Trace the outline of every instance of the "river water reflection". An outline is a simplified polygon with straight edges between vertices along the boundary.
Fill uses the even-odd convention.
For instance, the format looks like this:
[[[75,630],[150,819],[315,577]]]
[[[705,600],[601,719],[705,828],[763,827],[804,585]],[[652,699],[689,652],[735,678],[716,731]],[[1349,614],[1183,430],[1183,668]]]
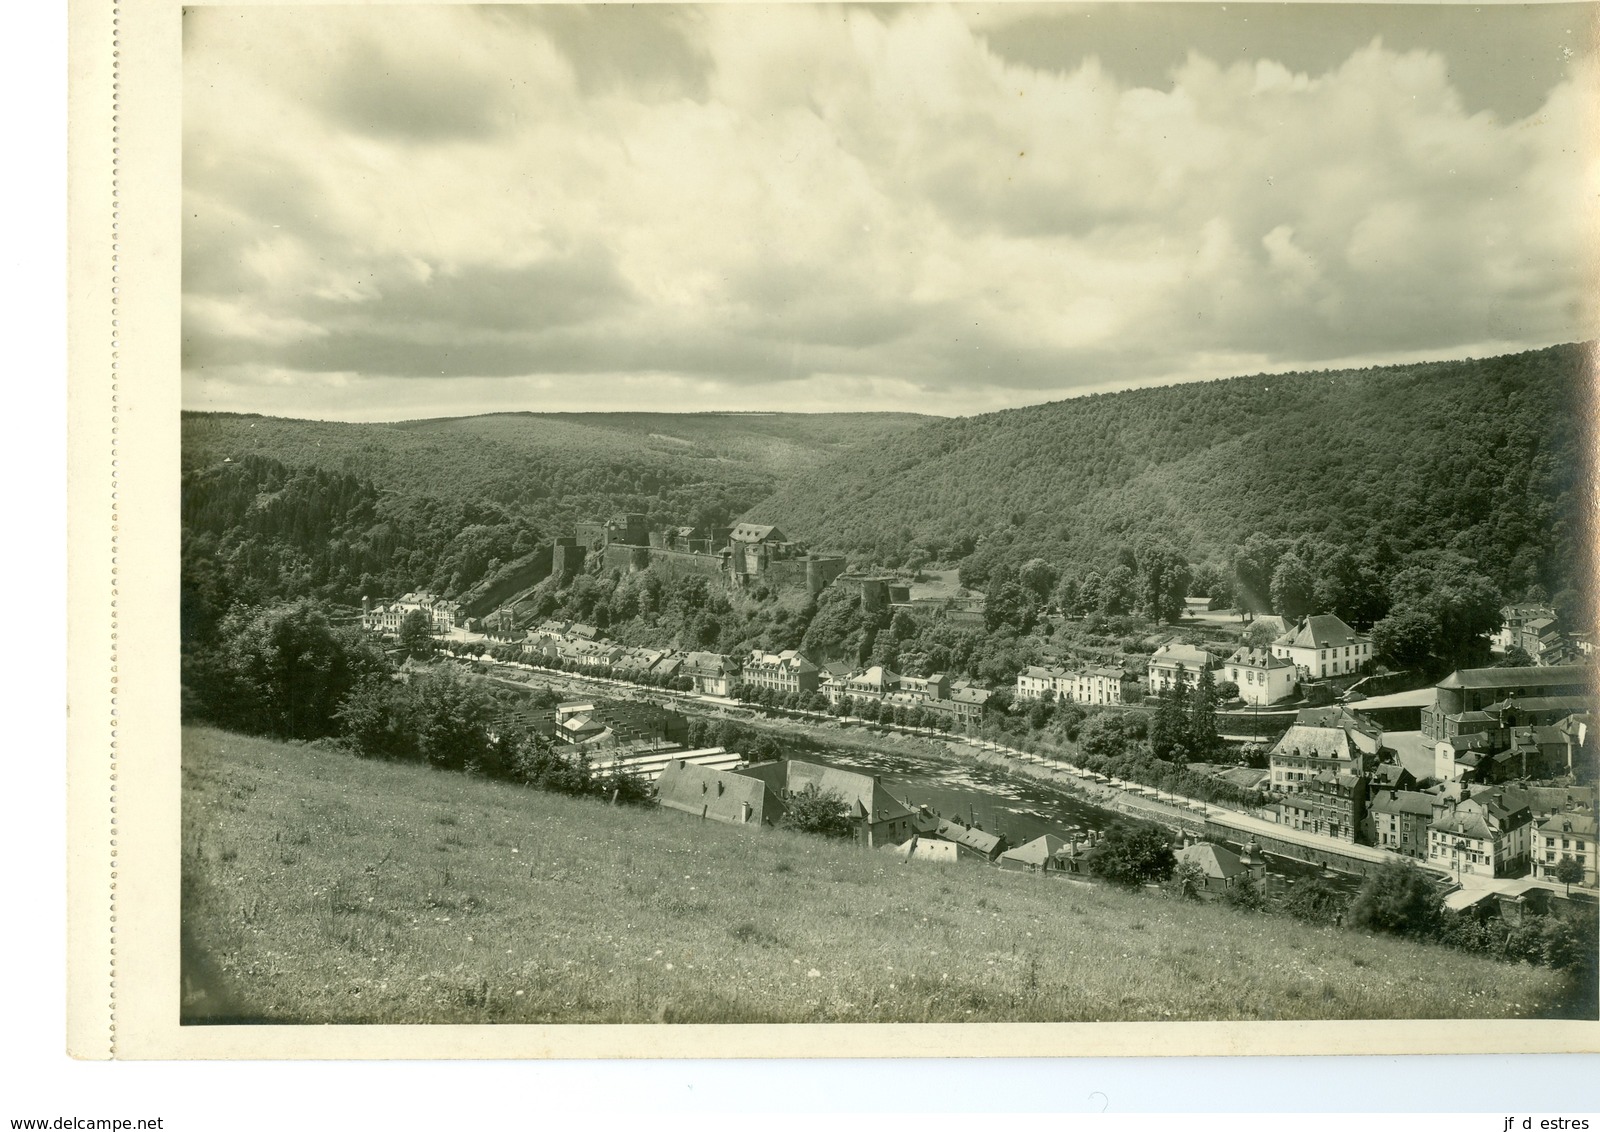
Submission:
[[[1019,845],[1047,833],[1067,839],[1084,839],[1089,831],[1102,831],[1124,815],[1076,797],[1064,789],[984,763],[945,762],[902,752],[818,751],[826,762],[878,775],[892,795],[913,808],[923,806],[946,818],[958,817],[989,832],[1003,834],[1011,845]],[[1320,873],[1318,866],[1266,853],[1267,874],[1288,885]],[[1326,878],[1333,887],[1352,894],[1359,885],[1359,877],[1334,873]]]

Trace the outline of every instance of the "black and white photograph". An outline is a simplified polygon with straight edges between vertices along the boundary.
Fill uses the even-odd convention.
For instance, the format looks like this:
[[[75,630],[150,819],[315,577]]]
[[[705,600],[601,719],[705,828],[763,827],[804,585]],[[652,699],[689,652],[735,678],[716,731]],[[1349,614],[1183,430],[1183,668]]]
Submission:
[[[1200,3],[798,4],[191,6],[181,14],[181,379],[174,594],[181,745],[177,1020],[192,1033],[265,1026],[923,1023],[1375,1023],[1339,1031],[1359,1048],[1387,1021],[1464,1020],[1468,1035],[1598,1020],[1593,446],[1600,96],[1596,5],[1361,5]],[[768,1056],[753,1027],[723,1038],[733,1056]],[[896,1027],[882,1052],[916,1053],[917,1032]]]

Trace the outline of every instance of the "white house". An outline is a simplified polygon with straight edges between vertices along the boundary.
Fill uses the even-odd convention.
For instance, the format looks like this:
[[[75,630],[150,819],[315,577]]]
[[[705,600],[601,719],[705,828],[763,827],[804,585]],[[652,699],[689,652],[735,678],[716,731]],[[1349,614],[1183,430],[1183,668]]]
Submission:
[[[1186,687],[1194,684],[1202,672],[1215,666],[1215,661],[1211,654],[1202,649],[1173,641],[1162,646],[1150,657],[1148,665],[1148,678],[1150,693],[1156,694],[1175,684]]]
[[[1226,679],[1236,684],[1242,699],[1249,704],[1263,706],[1277,702],[1292,695],[1297,687],[1297,669],[1293,661],[1274,655],[1270,649],[1245,646],[1235,651],[1225,664]]]
[[[1295,630],[1280,637],[1272,646],[1273,655],[1290,661],[1296,665],[1303,680],[1316,680],[1355,673],[1372,658],[1371,643],[1336,616],[1327,613],[1306,618]]]
[[[1015,694],[1017,700],[1055,699],[1058,691],[1058,683],[1066,674],[1060,669],[1038,666],[1029,666],[1018,673]]]

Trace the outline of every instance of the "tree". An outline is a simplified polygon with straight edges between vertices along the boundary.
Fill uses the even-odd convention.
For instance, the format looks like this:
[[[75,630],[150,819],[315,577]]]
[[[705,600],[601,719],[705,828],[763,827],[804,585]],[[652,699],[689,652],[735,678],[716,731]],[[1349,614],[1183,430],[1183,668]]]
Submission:
[[[418,748],[423,758],[433,765],[448,769],[461,770],[473,765],[481,765],[491,757],[490,721],[494,710],[494,702],[481,682],[462,675],[454,666],[436,666],[410,684]]]
[[[1061,579],[1052,596],[1052,600],[1059,612],[1067,616],[1079,616],[1083,611],[1080,582],[1076,577],[1068,576]]]
[[[1189,722],[1185,708],[1185,694],[1181,681],[1182,669],[1178,679],[1169,684],[1159,693],[1157,706],[1149,725],[1149,739],[1151,752],[1156,758],[1166,761],[1182,759],[1190,747]]]
[[[854,836],[856,824],[846,800],[834,790],[822,791],[812,782],[804,790],[787,798],[781,824],[788,828],[835,838],[849,838]]]
[[[1167,892],[1172,895],[1181,899],[1199,899],[1205,888],[1205,871],[1192,861],[1184,860],[1176,862],[1172,872],[1166,883]]]
[[[1260,648],[1270,646],[1277,636],[1277,632],[1271,623],[1259,621],[1253,621],[1244,632],[1244,642],[1251,647]]]
[[[1169,545],[1161,542],[1150,542],[1140,547],[1136,554],[1136,580],[1139,610],[1152,621],[1176,623],[1184,610],[1192,579],[1192,571],[1186,559]]]
[[[1248,911],[1260,911],[1266,907],[1266,898],[1261,884],[1247,875],[1241,874],[1235,880],[1225,891],[1224,898],[1227,903],[1236,908]]]
[[[1535,662],[1531,656],[1519,646],[1512,646],[1492,666],[1496,668],[1518,668],[1535,666]]]
[[[1036,557],[1025,562],[1018,572],[1018,583],[1033,596],[1036,602],[1041,604],[1048,601],[1059,577],[1059,571],[1053,565],[1041,558]]]
[[[1574,883],[1581,883],[1585,874],[1585,869],[1575,858],[1564,854],[1553,870],[1553,875],[1556,880],[1564,884],[1567,895],[1570,895],[1570,886]]]
[[[1155,826],[1118,824],[1111,827],[1089,853],[1089,866],[1092,873],[1114,883],[1134,888],[1148,882],[1160,882],[1169,877],[1174,869],[1176,858],[1166,833]]]
[[[1373,625],[1371,634],[1375,656],[1398,669],[1428,669],[1435,632],[1433,621],[1424,613],[1414,610],[1401,610],[1390,614]]]
[[[409,611],[402,620],[398,632],[398,644],[408,655],[423,656],[433,652],[434,642],[431,622],[429,617],[421,608]]]
[[[1217,729],[1217,714],[1218,688],[1212,671],[1206,668],[1200,675],[1191,694],[1190,711],[1188,723],[1188,746],[1192,757],[1207,760],[1219,751],[1222,745]]]
[[[1265,612],[1272,609],[1271,586],[1276,567],[1286,545],[1279,541],[1258,533],[1252,535],[1232,555],[1230,565],[1235,587],[1235,599],[1239,608],[1257,612]]]
[[[1138,602],[1139,596],[1137,582],[1134,572],[1128,565],[1119,564],[1104,576],[1098,587],[1098,609],[1110,615],[1121,615],[1130,612]]]
[[[364,757],[401,760],[418,758],[415,722],[412,715],[409,689],[386,675],[370,674],[347,695],[336,713],[344,742],[356,753]]]
[[[1036,610],[1031,593],[1014,581],[1006,581],[992,588],[986,598],[984,614],[985,627],[991,632],[1008,625],[1013,627],[1020,633],[1027,633],[1036,620]]]
[[[1502,599],[1493,582],[1478,571],[1476,562],[1459,554],[1443,551],[1397,572],[1389,583],[1394,613],[1403,612],[1427,619],[1432,629],[1431,651],[1447,668],[1469,667],[1487,660],[1487,636],[1500,626]]]
[[[1279,614],[1291,620],[1299,620],[1314,611],[1316,599],[1315,595],[1316,577],[1310,567],[1298,554],[1292,552],[1282,556],[1273,572],[1270,591],[1273,609]]]
[[[1366,877],[1350,907],[1350,919],[1355,926],[1391,934],[1428,937],[1434,934],[1441,921],[1442,898],[1434,884],[1413,862],[1398,859],[1385,863]]]
[[[1370,561],[1342,545],[1326,552],[1320,559],[1314,591],[1315,607],[1336,614],[1357,630],[1365,630],[1388,612],[1389,604],[1382,574]]]
[[[335,629],[320,608],[308,600],[293,604],[264,608],[235,607],[220,621],[218,645],[197,654],[184,676],[194,695],[196,710],[217,724],[247,732],[302,739],[333,735],[339,730],[338,707],[349,692],[370,675],[386,673],[389,667],[372,639],[357,629]]]
[[[1297,918],[1311,923],[1323,925],[1336,925],[1341,922],[1348,902],[1347,898],[1327,882],[1317,877],[1313,877],[1294,886],[1283,899],[1281,906],[1284,911]]]

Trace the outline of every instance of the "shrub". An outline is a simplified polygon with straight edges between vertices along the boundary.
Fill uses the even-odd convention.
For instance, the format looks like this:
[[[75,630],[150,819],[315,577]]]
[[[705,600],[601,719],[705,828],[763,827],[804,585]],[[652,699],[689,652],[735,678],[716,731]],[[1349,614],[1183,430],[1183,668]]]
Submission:
[[[1199,899],[1205,887],[1205,871],[1192,861],[1178,861],[1165,884],[1168,894],[1180,899]]]
[[[1350,906],[1350,919],[1354,926],[1396,935],[1431,936],[1437,934],[1441,921],[1442,898],[1433,882],[1412,862],[1397,859],[1383,864],[1376,872],[1368,875]]]
[[[1348,901],[1338,890],[1319,878],[1312,878],[1293,887],[1283,898],[1280,903],[1281,910],[1298,919],[1311,923],[1325,925],[1337,925],[1342,923]]]
[[[782,824],[789,828],[836,838],[851,838],[855,831],[855,823],[844,798],[835,791],[820,791],[814,783],[787,799]]]
[[[1253,911],[1263,910],[1267,904],[1261,883],[1242,875],[1225,892],[1225,899],[1227,903],[1242,910]]]
[[[1114,883],[1135,887],[1145,883],[1163,881],[1171,875],[1175,866],[1175,856],[1168,835],[1155,826],[1118,824],[1111,827],[1089,854],[1089,867],[1094,874]]]

